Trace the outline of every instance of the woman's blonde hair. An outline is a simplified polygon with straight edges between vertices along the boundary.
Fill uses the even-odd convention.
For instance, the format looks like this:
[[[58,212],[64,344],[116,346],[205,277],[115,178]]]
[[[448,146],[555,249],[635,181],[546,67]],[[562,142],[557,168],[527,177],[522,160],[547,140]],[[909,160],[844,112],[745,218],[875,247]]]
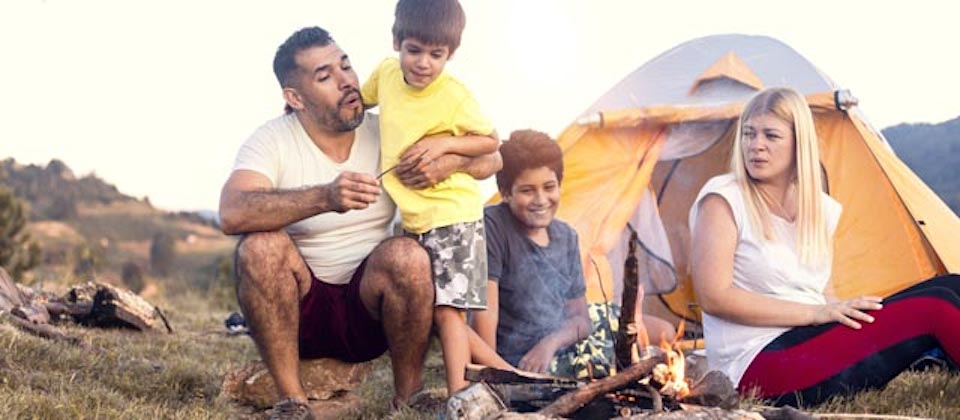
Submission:
[[[743,123],[756,115],[773,115],[792,126],[795,143],[795,166],[794,181],[798,187],[797,246],[802,264],[817,266],[826,262],[831,253],[832,239],[828,234],[821,196],[823,181],[820,164],[817,134],[809,106],[804,97],[793,89],[785,88],[769,88],[758,93],[746,104],[738,122],[736,137],[731,160],[731,169],[744,195],[749,214],[749,220],[754,229],[761,232],[766,240],[776,239],[772,226],[770,209],[756,182],[748,173],[744,160]]]

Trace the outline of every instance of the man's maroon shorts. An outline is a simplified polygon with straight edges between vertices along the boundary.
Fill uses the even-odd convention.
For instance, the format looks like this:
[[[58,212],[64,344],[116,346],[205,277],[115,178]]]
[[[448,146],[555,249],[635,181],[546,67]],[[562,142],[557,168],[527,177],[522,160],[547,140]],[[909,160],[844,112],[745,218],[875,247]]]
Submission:
[[[365,259],[357,269],[348,284],[336,285],[326,283],[313,276],[310,290],[300,303],[300,319],[299,342],[301,359],[332,358],[353,363],[375,359],[384,353],[388,347],[381,323],[369,315],[360,298],[360,285],[366,262]]]

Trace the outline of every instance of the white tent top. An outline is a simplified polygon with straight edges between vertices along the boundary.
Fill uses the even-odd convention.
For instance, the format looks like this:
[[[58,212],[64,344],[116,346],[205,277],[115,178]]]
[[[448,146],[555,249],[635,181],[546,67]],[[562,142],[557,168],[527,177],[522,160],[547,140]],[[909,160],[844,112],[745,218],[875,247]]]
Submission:
[[[836,86],[831,80],[797,52],[785,44],[771,37],[736,34],[726,34],[699,38],[679,45],[661,54],[630,74],[597,100],[582,116],[587,116],[603,111],[666,105],[715,105],[744,102],[756,92],[755,88],[731,79],[724,78],[701,82],[694,88],[698,78],[733,53],[737,62],[741,63],[760,80],[764,87],[784,86],[793,88],[806,95],[835,90]]]

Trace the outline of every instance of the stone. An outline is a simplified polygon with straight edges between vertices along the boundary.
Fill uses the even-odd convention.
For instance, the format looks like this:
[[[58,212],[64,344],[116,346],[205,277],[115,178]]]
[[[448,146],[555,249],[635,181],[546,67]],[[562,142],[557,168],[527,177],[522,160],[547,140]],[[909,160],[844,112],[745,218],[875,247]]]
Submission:
[[[355,396],[351,394],[363,381],[372,370],[372,362],[353,364],[333,359],[317,359],[300,361],[300,377],[311,406],[325,406],[324,410],[342,406],[351,406],[360,400],[354,401]],[[226,374],[221,390],[221,396],[242,404],[264,409],[272,407],[278,400],[277,390],[271,376],[262,362],[256,361],[240,367]]]

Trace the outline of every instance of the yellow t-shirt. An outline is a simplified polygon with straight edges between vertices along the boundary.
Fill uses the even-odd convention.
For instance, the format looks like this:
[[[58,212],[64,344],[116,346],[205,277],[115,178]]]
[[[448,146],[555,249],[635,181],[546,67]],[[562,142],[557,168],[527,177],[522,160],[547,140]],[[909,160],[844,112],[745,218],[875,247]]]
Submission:
[[[380,109],[381,147],[381,171],[393,167],[406,149],[424,137],[437,134],[450,134],[457,136],[468,134],[488,135],[493,132],[492,124],[481,112],[478,104],[464,85],[444,72],[428,86],[422,89],[412,88],[404,82],[398,58],[388,58],[382,62],[362,87],[363,103],[368,106],[378,105]],[[404,187],[392,171],[381,180],[385,188],[399,208],[404,229],[414,233],[422,233],[434,228],[482,219],[483,202],[477,181],[467,174],[458,172],[430,188],[415,190]]]

